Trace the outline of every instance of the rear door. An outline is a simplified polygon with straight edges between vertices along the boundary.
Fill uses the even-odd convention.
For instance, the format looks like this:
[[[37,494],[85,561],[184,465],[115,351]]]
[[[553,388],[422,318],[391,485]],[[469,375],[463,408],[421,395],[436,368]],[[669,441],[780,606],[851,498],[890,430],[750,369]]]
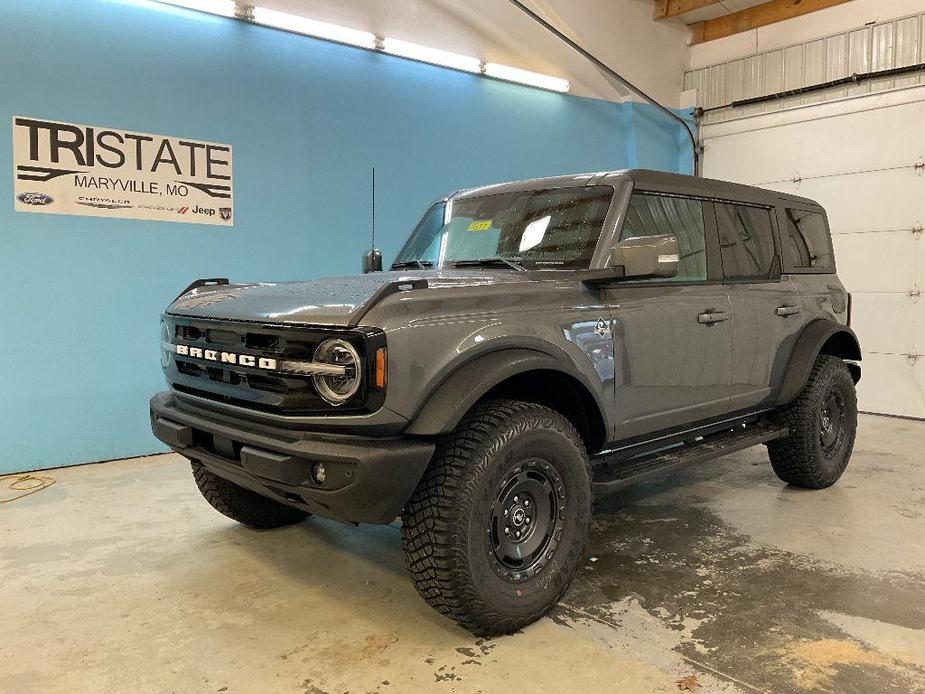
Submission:
[[[847,295],[835,272],[835,261],[825,213],[821,208],[797,202],[782,201],[778,214],[784,273],[790,275],[800,295],[804,324],[819,317],[841,323],[847,323]]]
[[[775,399],[792,351],[804,323],[800,296],[789,275],[782,275],[780,247],[778,240],[776,209],[740,203],[715,202],[714,206],[724,279],[731,304],[732,360],[731,411],[738,411],[766,405]]]
[[[731,310],[722,278],[712,204],[699,198],[660,193],[634,192],[616,240],[673,233],[679,241],[680,260],[678,276],[622,282],[607,292],[612,309],[617,438],[624,439],[684,425],[725,414],[729,407],[732,351]]]

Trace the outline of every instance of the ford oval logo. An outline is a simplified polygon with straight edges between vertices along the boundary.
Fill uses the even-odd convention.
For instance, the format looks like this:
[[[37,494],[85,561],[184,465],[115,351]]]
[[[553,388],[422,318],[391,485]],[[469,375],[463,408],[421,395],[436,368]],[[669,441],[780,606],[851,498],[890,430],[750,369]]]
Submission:
[[[27,192],[25,193],[21,193],[16,196],[18,201],[24,204],[40,206],[48,205],[54,202],[54,198],[45,193]]]

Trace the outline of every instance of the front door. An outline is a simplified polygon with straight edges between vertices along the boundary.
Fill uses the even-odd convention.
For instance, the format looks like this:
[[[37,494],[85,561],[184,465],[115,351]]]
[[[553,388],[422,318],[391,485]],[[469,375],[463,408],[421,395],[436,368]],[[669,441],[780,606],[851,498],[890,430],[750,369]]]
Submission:
[[[679,242],[679,272],[675,277],[622,282],[607,292],[612,309],[617,440],[621,440],[661,430],[679,427],[726,414],[730,406],[732,351],[731,306],[722,281],[712,204],[699,199],[634,191],[618,240],[649,235],[674,234]]]

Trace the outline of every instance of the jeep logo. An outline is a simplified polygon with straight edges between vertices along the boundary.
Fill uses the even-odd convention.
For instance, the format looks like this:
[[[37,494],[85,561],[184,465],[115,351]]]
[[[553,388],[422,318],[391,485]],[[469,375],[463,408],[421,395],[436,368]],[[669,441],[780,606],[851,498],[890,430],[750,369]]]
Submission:
[[[277,370],[278,362],[273,358],[256,357],[251,355],[239,354],[177,344],[174,351],[177,355],[225,364],[237,365],[267,370]]]

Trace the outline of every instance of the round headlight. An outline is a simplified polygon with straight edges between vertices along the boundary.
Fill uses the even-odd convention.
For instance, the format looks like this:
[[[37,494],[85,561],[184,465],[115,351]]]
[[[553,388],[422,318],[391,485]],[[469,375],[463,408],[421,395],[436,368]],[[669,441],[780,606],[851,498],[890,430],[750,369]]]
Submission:
[[[358,391],[361,381],[361,366],[359,354],[351,344],[344,340],[337,338],[324,340],[316,350],[313,358],[315,362],[343,367],[343,373],[335,374],[316,373],[312,377],[316,389],[321,397],[329,403],[336,406],[342,404],[348,400]]]
[[[165,321],[161,320],[160,327],[161,359],[162,367],[166,368],[169,365],[172,352],[172,348],[168,326]]]

